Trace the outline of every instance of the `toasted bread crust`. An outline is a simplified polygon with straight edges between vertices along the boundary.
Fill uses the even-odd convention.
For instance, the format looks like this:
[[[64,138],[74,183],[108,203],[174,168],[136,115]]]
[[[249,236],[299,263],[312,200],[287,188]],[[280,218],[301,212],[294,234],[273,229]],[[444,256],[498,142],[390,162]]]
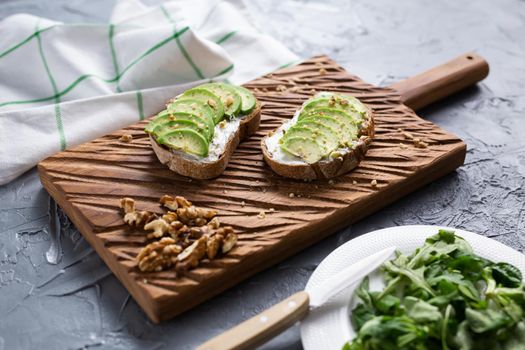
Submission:
[[[269,135],[265,136],[261,141],[261,147],[264,158],[273,171],[282,176],[295,179],[309,180],[322,179],[328,179],[336,177],[346,173],[355,168],[364,157],[374,136],[374,120],[371,112],[368,111],[366,121],[363,123],[359,133],[359,139],[357,145],[349,152],[338,158],[332,158],[328,160],[322,160],[313,164],[287,164],[273,159],[266,146],[266,139]]]
[[[168,148],[157,143],[154,138],[150,135],[150,142],[155,153],[161,163],[167,165],[170,170],[182,175],[197,179],[210,179],[218,176],[223,172],[227,165],[231,156],[241,141],[250,136],[258,130],[260,124],[261,112],[261,105],[258,100],[255,108],[249,115],[242,117],[239,127],[234,134],[226,144],[224,153],[215,162],[203,162],[198,159],[189,158],[182,155],[174,153]]]

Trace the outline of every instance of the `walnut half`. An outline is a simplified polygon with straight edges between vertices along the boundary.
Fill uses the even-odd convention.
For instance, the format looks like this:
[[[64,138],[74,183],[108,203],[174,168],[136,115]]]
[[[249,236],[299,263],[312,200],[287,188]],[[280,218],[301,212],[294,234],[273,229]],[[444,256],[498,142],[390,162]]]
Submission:
[[[133,211],[135,212],[126,213],[124,217],[124,222],[133,227],[137,227],[142,228],[149,222],[155,219],[156,215],[154,213],[147,211],[139,211],[141,212]]]
[[[164,269],[174,266],[177,262],[177,256],[182,251],[181,247],[177,245],[174,239],[168,237],[164,237],[158,241],[149,244],[140,251],[137,257],[139,269],[144,272],[162,271]]]
[[[197,240],[190,246],[186,248],[183,252],[179,254],[177,258],[178,262],[175,269],[179,272],[185,272],[192,268],[197,267],[200,260],[205,256],[206,252],[206,248],[207,236],[203,236]]]
[[[178,196],[174,197],[169,195],[165,195],[160,198],[160,204],[169,209],[175,211],[179,208],[184,208],[191,207],[192,203],[185,198],[181,196]]]
[[[122,208],[125,214],[126,213],[131,213],[135,211],[135,201],[131,198],[125,197],[120,200],[120,208]]]
[[[210,259],[214,259],[222,246],[224,237],[221,235],[213,235],[212,237],[208,239],[206,249],[207,257]]]
[[[179,220],[184,223],[190,225],[202,226],[209,220],[216,216],[217,212],[213,210],[198,208],[194,206],[190,206],[188,207],[178,208],[176,212]]]
[[[237,236],[235,233],[231,232],[229,233],[228,233],[224,240],[222,247],[222,253],[224,254],[228,252],[234,247],[237,242]]]
[[[162,237],[169,232],[170,226],[164,219],[160,218],[155,220],[151,221],[144,226],[144,229],[148,231],[148,230],[152,230],[153,232],[148,234],[147,237],[148,239],[155,238],[160,238]]]

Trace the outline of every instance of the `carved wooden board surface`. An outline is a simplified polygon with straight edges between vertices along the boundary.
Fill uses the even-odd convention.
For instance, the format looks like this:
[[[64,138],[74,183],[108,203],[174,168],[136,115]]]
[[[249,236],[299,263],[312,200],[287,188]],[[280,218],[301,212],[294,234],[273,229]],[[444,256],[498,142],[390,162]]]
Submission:
[[[214,180],[191,180],[175,174],[159,163],[143,130],[145,121],[47,158],[39,164],[40,177],[44,186],[153,321],[157,322],[171,318],[331,234],[337,230],[366,216],[424,185],[454,170],[464,162],[466,145],[455,136],[420,118],[409,108],[403,105],[395,91],[370,85],[351,75],[329,58],[321,56],[259,78],[246,84],[263,104],[261,126],[257,134],[240,145],[223,174]],[[373,109],[376,126],[376,136],[364,161],[353,171],[332,181],[305,182],[286,179],[274,174],[264,162],[260,149],[261,137],[293,115],[303,101],[322,90],[337,91],[353,94]],[[176,276],[175,272],[142,273],[136,268],[135,257],[146,242],[144,235],[129,230],[124,223],[118,206],[120,197],[131,197],[136,200],[138,209],[162,212],[157,200],[164,194],[183,195],[198,206],[216,209],[222,222],[235,228],[239,237],[238,245],[225,257],[205,262],[184,276]],[[428,148],[416,148],[398,129],[407,131],[428,144]],[[122,134],[133,134],[133,142],[125,143],[118,140]],[[266,218],[257,217],[264,210]],[[377,186],[371,186],[372,179],[377,181]]]

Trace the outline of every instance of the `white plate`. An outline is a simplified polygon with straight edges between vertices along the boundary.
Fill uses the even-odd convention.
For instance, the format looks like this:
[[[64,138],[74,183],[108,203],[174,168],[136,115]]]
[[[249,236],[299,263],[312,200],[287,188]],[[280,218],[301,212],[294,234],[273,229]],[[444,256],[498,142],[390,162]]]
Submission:
[[[305,290],[308,291],[344,268],[380,250],[395,245],[402,253],[409,254],[422,245],[426,238],[437,233],[438,229],[449,229],[454,230],[456,234],[466,239],[473,248],[476,254],[496,262],[502,261],[510,263],[518,267],[525,276],[525,255],[507,246],[496,241],[474,233],[452,228],[433,226],[414,225],[393,227],[371,232],[356,238],[346,243],[335,250],[319,264],[307,283]],[[306,319],[302,321],[300,326],[302,343],[305,350],[340,350],[345,342],[352,338],[355,333],[351,325],[349,315],[356,301],[353,297],[353,291],[358,284],[354,288],[350,288],[336,295],[329,303],[312,311]],[[378,290],[382,284],[382,279],[377,271],[370,275],[371,290]]]

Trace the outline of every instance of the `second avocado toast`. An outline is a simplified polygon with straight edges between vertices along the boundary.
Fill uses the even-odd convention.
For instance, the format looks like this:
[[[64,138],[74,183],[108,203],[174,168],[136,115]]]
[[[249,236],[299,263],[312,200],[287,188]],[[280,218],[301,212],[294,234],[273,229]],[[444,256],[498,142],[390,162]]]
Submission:
[[[149,134],[152,147],[161,163],[165,164],[173,171],[182,175],[198,179],[208,179],[221,175],[228,163],[229,159],[241,140],[251,135],[259,128],[261,108],[259,103],[250,91],[242,87],[224,83],[207,83],[191,89],[169,101],[165,110],[161,111],[146,127],[145,131]]]
[[[291,120],[286,122],[262,139],[261,146],[265,160],[276,173],[286,177],[305,180],[324,179],[336,177],[354,169],[364,157],[369,145],[374,137],[374,122],[371,111],[355,97],[349,95],[329,92],[321,92],[305,102]]]

